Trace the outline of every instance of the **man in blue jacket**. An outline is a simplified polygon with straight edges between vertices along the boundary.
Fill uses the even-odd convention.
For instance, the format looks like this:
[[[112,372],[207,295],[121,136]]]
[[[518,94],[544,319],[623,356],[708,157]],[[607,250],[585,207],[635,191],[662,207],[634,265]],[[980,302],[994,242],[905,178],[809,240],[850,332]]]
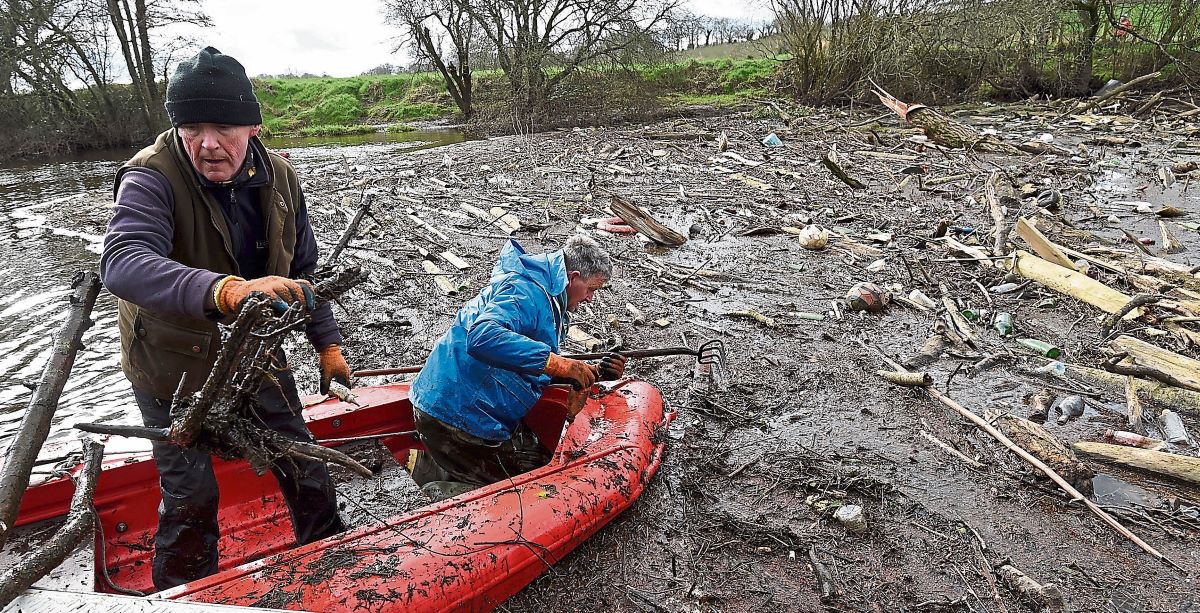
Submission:
[[[574,387],[567,404],[571,417],[581,410],[587,398],[587,390],[598,380],[620,379],[624,371],[625,358],[613,352],[597,366],[558,355],[559,344],[569,326],[569,313],[591,298],[612,276],[612,259],[593,239],[578,234],[568,240],[560,251],[532,256],[513,240],[504,246],[487,287],[460,309],[452,326],[436,343],[426,364],[413,383],[411,391],[416,427],[429,455],[418,457],[413,478],[423,485],[436,479],[478,488],[544,465],[550,459],[522,419],[551,382],[569,383]]]

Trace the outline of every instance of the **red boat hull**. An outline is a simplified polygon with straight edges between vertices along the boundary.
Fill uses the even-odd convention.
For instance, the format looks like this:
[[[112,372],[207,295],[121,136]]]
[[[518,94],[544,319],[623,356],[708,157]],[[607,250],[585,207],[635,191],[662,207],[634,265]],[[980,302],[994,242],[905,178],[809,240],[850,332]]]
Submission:
[[[606,393],[595,395],[563,436],[551,462],[538,470],[327,539],[294,549],[290,521],[273,477],[255,477],[244,462],[213,462],[221,490],[221,569],[217,574],[155,595],[162,598],[236,605],[328,611],[437,611],[449,609],[489,610],[510,597],[631,505],[660,464],[663,447],[661,429],[674,414],[664,415],[661,398],[655,387],[639,382],[621,382]],[[105,541],[97,546],[97,564],[104,564],[118,587],[151,591],[149,571],[159,495],[153,462],[146,460],[108,468],[102,473],[96,497]],[[310,429],[318,439],[361,436],[411,430],[412,421],[407,384],[355,389],[363,408],[331,400],[306,410]],[[17,524],[60,515],[70,494],[70,483],[53,482],[29,489]],[[544,441],[553,441],[562,425],[564,392],[551,388],[531,413],[528,422]],[[408,435],[383,439],[400,462],[420,443]]]

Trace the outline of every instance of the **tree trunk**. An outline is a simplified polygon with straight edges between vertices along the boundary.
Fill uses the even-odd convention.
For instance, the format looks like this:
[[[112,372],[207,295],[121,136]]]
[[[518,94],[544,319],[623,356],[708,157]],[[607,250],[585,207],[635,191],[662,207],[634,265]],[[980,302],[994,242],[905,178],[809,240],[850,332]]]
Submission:
[[[15,54],[16,36],[16,18],[15,11],[17,2],[9,1],[7,10],[0,17],[0,94],[13,94],[12,82],[14,73],[14,67],[17,59]]]
[[[465,119],[469,119],[473,116],[472,97],[472,87],[469,64],[469,48],[465,53],[456,40],[457,56],[460,62],[457,67],[447,66],[442,60],[434,43],[429,29],[416,24],[413,30],[423,51],[442,77],[448,92],[462,113]]]
[[[52,352],[17,432],[4,455],[3,471],[0,475],[0,546],[7,538],[7,532],[14,524],[22,498],[29,483],[31,469],[51,427],[51,420],[57,408],[59,399],[71,370],[85,330],[93,324],[90,317],[100,286],[98,274],[90,271],[78,276],[74,282],[74,291],[70,298],[70,311],[66,322],[56,338]]]
[[[126,16],[128,7],[126,3],[124,12],[121,7],[125,0],[107,0],[107,5],[109,17],[116,33],[122,54],[135,91],[139,100],[139,111],[148,134],[156,133],[156,124],[151,113],[149,94],[140,75],[141,59],[134,57],[137,50],[133,38],[135,34]]]
[[[1065,84],[1064,94],[1070,96],[1084,96],[1089,92],[1094,72],[1093,62],[1095,45],[1100,25],[1099,7],[1096,0],[1085,2],[1078,1],[1073,3],[1073,7],[1079,16],[1083,31],[1081,35],[1080,48],[1074,73],[1069,83]]]
[[[158,132],[164,110],[162,106],[154,71],[152,50],[149,39],[149,29],[150,25],[145,0],[135,0],[136,18],[136,27],[138,35],[138,42],[141,49],[140,57],[141,63],[141,79],[147,96],[146,101],[149,114],[153,123],[150,127],[152,133]]]

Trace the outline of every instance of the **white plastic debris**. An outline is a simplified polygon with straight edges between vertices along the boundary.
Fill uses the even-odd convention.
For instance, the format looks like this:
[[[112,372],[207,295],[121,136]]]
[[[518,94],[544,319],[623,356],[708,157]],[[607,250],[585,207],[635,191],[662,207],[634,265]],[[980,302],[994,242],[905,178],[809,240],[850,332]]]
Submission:
[[[908,299],[912,302],[926,308],[932,309],[938,306],[936,302],[918,289],[913,289],[908,295]]]
[[[868,526],[864,516],[862,507],[857,505],[843,505],[837,509],[833,516],[850,532],[855,533],[860,533],[866,531]]]

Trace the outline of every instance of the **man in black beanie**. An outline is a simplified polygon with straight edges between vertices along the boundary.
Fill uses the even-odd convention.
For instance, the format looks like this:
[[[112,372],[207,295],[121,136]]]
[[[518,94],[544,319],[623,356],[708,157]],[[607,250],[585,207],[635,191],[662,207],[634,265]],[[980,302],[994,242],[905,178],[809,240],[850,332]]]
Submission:
[[[320,356],[321,392],[327,393],[331,379],[349,385],[349,369],[340,349],[342,339],[328,302],[316,307],[310,285],[299,277],[315,270],[319,256],[297,173],[287,160],[267,150],[257,137],[262,119],[252,85],[239,61],[209,46],[180,64],[168,84],[165,105],[172,127],[118,170],[114,190],[116,206],[104,240],[100,272],[107,289],[119,298],[119,321],[122,343],[121,366],[130,382],[145,425],[159,427],[170,425],[169,407],[175,390],[191,395],[203,384],[219,352],[221,337],[218,322],[229,321],[249,294],[258,291],[287,304],[304,299],[313,310],[304,332]],[[218,490],[209,454],[156,441],[153,448],[162,494],[152,573],[154,585],[161,590],[215,573],[218,567]],[[271,467],[289,508],[296,541],[304,544],[345,530],[336,510],[335,493],[326,467],[322,462],[282,459]],[[281,351],[274,379],[259,390],[260,424],[297,440],[313,440],[303,421],[295,380]]]

